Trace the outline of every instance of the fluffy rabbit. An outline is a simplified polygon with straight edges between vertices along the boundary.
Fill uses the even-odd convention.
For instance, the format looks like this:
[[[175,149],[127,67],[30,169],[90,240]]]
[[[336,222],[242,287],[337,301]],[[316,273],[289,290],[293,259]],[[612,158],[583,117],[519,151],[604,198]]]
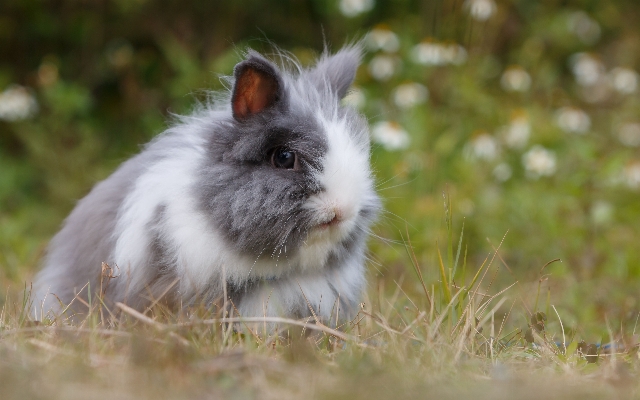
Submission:
[[[140,310],[159,300],[176,310],[202,303],[209,305],[226,298],[235,313],[247,317],[272,316],[301,317],[311,315],[311,310],[326,322],[337,315],[342,319],[353,316],[365,284],[365,243],[369,228],[380,206],[369,167],[370,147],[368,127],[364,117],[340,104],[353,80],[361,58],[360,45],[349,45],[334,55],[324,54],[313,68],[305,69],[293,62],[293,72],[280,68],[253,50],[235,67],[232,90],[180,120],[148,144],[141,153],[127,161],[79,202],[49,246],[44,267],[36,278],[34,310],[38,319],[50,312],[59,313],[68,303],[75,314],[86,314],[90,296],[101,293],[108,303],[122,302]]]

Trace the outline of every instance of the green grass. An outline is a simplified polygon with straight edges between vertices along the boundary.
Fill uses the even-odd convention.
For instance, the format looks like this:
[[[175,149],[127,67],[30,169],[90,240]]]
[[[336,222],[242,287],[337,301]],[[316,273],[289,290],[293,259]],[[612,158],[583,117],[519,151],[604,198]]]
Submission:
[[[337,331],[311,320],[279,320],[275,333],[266,328],[270,318],[226,319],[200,307],[175,314],[159,306],[143,315],[121,303],[107,313],[97,307],[82,320],[71,323],[66,316],[33,323],[25,311],[30,309],[29,289],[8,295],[0,313],[0,379],[4,399],[143,398],[341,398],[350,399],[425,398],[556,398],[563,399],[604,398],[636,398],[640,384],[637,378],[640,364],[635,326],[604,327],[608,333],[597,343],[584,343],[583,332],[572,331],[563,325],[562,313],[545,294],[543,276],[533,291],[518,282],[500,288],[498,276],[506,271],[498,246],[479,266],[467,264],[463,234],[453,235],[451,210],[447,204],[444,260],[439,253],[439,282],[424,282],[425,268],[418,263],[409,236],[404,243],[407,262],[414,272],[390,287],[371,290],[355,319]],[[407,294],[413,284],[419,284],[421,292]],[[613,344],[609,349],[592,345]]]

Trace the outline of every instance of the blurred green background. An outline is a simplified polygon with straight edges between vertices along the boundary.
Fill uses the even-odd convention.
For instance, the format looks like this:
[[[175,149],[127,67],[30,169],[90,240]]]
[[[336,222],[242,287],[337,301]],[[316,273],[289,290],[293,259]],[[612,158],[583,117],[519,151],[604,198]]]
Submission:
[[[463,249],[467,255],[467,268],[475,270],[502,239],[499,281],[521,281],[520,290],[534,292],[540,278],[566,316],[566,324],[583,325],[608,319],[633,324],[639,307],[637,294],[640,287],[640,80],[640,6],[636,0],[595,1],[465,0],[237,0],[233,1],[135,0],[2,0],[0,10],[0,296],[10,286],[19,288],[34,275],[46,244],[77,200],[165,127],[172,113],[186,113],[210,90],[222,89],[218,74],[230,74],[246,47],[273,53],[272,42],[309,64],[327,42],[334,51],[350,40],[364,38],[368,52],[346,103],[363,111],[371,121],[374,144],[372,161],[387,211],[375,229],[378,236],[399,242],[408,233],[429,285],[437,281],[437,248],[444,252],[448,240],[457,243],[464,223]],[[391,290],[398,280],[408,293],[421,290],[402,245],[372,239],[371,292]],[[445,229],[445,198],[451,198],[454,235],[449,239]],[[554,258],[562,259],[541,272],[541,267]]]

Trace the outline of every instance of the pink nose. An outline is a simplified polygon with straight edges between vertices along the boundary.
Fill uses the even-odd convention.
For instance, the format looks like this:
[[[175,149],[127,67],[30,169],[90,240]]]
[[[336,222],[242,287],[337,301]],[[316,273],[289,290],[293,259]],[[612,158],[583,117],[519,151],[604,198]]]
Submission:
[[[342,218],[340,210],[338,208],[334,208],[334,217],[329,220],[325,222],[320,225],[322,228],[327,228],[338,224],[341,222]]]

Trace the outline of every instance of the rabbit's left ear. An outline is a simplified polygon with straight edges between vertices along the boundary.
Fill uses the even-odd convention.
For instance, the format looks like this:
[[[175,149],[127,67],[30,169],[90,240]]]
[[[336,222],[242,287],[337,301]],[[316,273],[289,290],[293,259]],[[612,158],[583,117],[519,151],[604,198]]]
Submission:
[[[332,92],[340,99],[344,97],[355,78],[356,72],[362,58],[362,47],[359,43],[354,45],[346,46],[334,55],[330,55],[326,52],[320,59],[314,68],[308,71],[308,75],[310,79],[318,88],[322,90],[328,85]]]
[[[243,61],[236,65],[234,72],[235,80],[231,102],[232,106],[233,116],[238,121],[243,120],[248,117],[259,113],[273,106],[282,99],[283,84],[280,75],[275,66],[265,59],[253,53],[248,59]]]

